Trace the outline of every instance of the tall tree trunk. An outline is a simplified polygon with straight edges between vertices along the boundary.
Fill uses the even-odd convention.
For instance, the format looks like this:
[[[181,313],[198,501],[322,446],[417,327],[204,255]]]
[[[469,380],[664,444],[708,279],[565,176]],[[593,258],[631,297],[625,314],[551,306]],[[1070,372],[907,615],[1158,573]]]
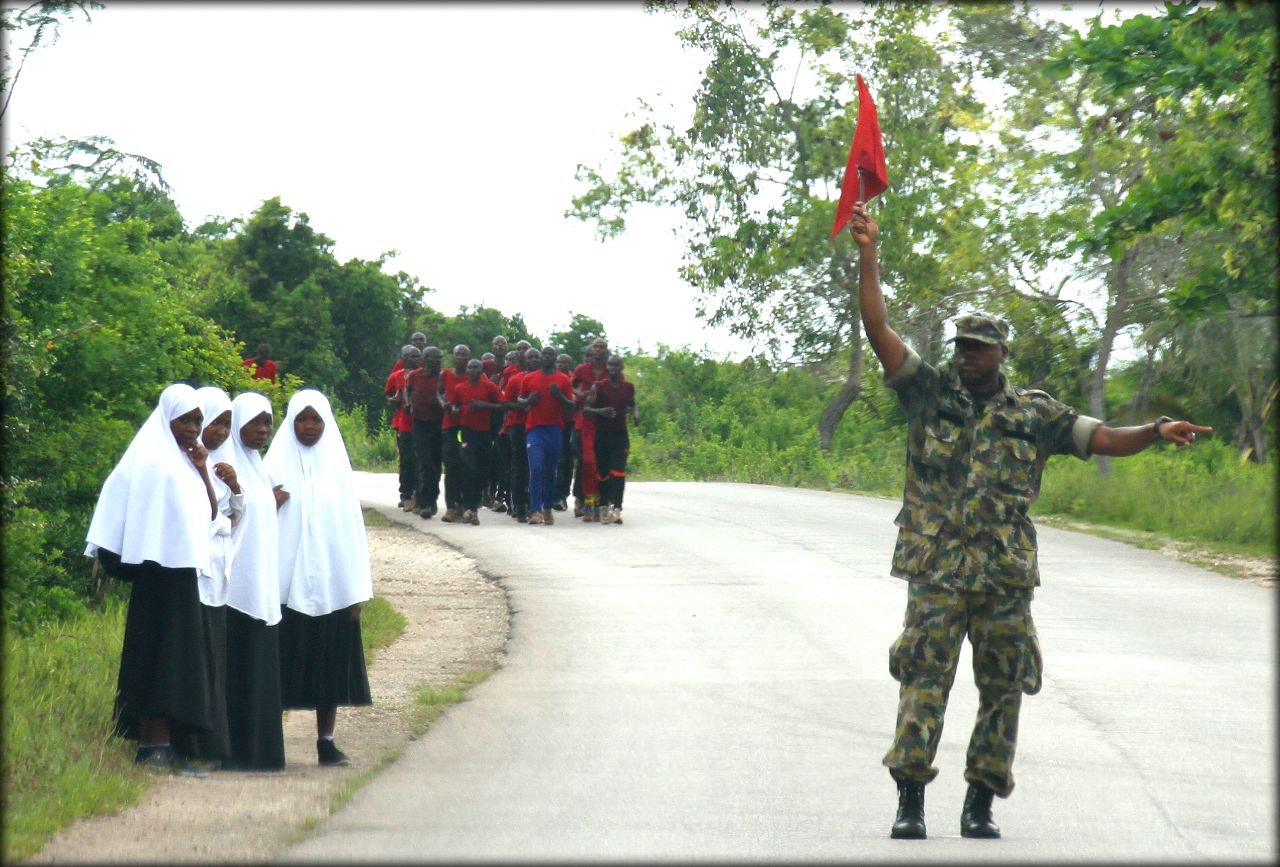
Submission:
[[[826,406],[819,420],[820,449],[829,453],[835,431],[848,408],[861,394],[862,357],[862,332],[860,319],[854,318],[851,327],[852,334],[849,366],[846,380],[841,389]]]
[[[846,316],[850,326],[850,360],[846,379],[840,390],[823,410],[818,423],[819,441],[821,450],[829,453],[835,432],[849,406],[860,396],[862,384],[862,333],[859,294],[859,263],[845,256],[831,258],[831,278],[843,284],[847,306]]]
[[[1153,345],[1147,348],[1137,393],[1130,406],[1127,423],[1131,425],[1141,424],[1146,420],[1152,391],[1155,381],[1155,359],[1157,347]]]
[[[1086,383],[1086,396],[1089,415],[1106,421],[1105,398],[1105,379],[1115,338],[1124,323],[1124,316],[1128,303],[1130,269],[1135,255],[1130,250],[1120,261],[1113,264],[1108,275],[1110,301],[1106,311],[1103,329],[1099,339],[1097,359]],[[1104,455],[1097,455],[1098,472],[1105,477],[1111,477],[1110,458]]]

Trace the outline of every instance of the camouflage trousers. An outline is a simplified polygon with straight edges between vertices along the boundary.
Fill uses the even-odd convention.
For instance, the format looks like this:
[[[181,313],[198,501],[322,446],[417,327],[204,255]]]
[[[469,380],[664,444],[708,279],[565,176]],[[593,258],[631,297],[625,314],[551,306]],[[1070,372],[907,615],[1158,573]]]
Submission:
[[[979,709],[966,756],[965,780],[988,787],[1001,797],[1007,797],[1014,788],[1012,769],[1022,694],[1034,694],[1040,690],[1042,663],[1028,597],[958,591],[911,582],[903,631],[890,649],[890,673],[901,684],[894,742],[882,761],[896,779],[928,784],[939,772],[933,764],[941,736],[948,697],[955,678],[961,646],[967,634],[971,645],[975,680],[979,694]]]

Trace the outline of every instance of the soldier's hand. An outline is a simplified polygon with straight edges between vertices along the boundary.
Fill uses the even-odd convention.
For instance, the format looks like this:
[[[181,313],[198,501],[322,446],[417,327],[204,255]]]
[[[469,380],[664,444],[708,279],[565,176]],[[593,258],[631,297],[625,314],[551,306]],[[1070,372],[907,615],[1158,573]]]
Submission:
[[[1163,423],[1159,428],[1159,432],[1162,439],[1171,442],[1180,447],[1192,444],[1196,441],[1197,434],[1211,432],[1213,427],[1195,425],[1187,420],[1179,420]]]
[[[851,218],[848,225],[848,230],[851,236],[861,249],[873,248],[878,240],[878,224],[866,213],[865,204],[861,202],[854,202]]]

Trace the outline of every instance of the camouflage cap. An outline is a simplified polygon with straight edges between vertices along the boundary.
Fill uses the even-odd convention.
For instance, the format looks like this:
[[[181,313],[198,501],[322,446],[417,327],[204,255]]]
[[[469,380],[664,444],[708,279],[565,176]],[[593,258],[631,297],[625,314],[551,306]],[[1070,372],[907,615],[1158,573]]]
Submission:
[[[968,339],[990,344],[1002,344],[1007,342],[1009,327],[1006,321],[984,311],[959,316],[954,321],[956,332],[951,341],[959,339]]]

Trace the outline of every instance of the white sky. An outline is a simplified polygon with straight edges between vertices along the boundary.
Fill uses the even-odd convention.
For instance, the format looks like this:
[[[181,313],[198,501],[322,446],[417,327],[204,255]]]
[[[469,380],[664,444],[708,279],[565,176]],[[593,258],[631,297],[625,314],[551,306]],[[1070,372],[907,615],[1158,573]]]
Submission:
[[[694,317],[693,290],[677,277],[683,244],[674,234],[679,215],[647,207],[632,212],[623,236],[599,243],[592,225],[562,217],[580,187],[574,180],[576,164],[605,165],[639,97],[686,113],[705,64],[702,54],[682,50],[674,34],[681,20],[672,14],[645,14],[637,4],[188,4],[107,2],[105,8],[63,24],[59,41],[30,54],[5,117],[5,147],[39,137],[108,135],[120,149],[157,160],[190,227],[210,216],[245,217],[272,196],[309,217],[312,227],[333,239],[339,261],[399,251],[384,270],[405,271],[436,290],[425,300],[446,315],[480,303],[522,316],[538,338],[567,325],[574,311],[599,319],[616,348],[655,350],[659,342],[740,358],[753,347]]]

